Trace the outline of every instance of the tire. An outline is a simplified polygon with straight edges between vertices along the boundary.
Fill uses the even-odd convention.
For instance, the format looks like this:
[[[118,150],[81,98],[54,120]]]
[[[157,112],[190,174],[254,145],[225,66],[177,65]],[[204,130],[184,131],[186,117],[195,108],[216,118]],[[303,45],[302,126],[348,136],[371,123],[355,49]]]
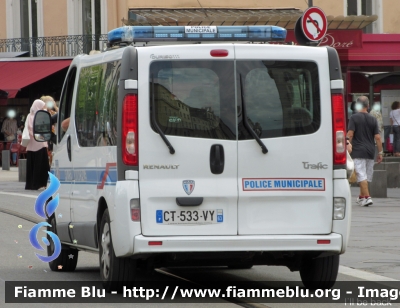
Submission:
[[[243,261],[245,262],[236,263],[228,265],[228,268],[233,269],[250,269],[254,266],[253,265],[252,261]]]
[[[61,271],[70,272],[75,270],[77,265],[78,259],[78,250],[69,247],[69,246],[62,244],[61,247],[61,252],[59,256],[53,261],[49,262],[49,266],[52,271]],[[56,222],[54,215],[48,219],[48,223],[52,226],[47,228],[47,230],[57,234]],[[54,243],[48,235],[47,238],[50,243],[47,247],[47,251],[49,256],[53,254],[54,250]]]
[[[300,269],[300,275],[303,283],[306,288],[313,289],[330,289],[335,283],[337,278],[339,266],[339,254],[331,256],[313,259],[309,258],[304,260],[302,265]]]
[[[110,225],[110,219],[108,209],[106,209],[102,217],[99,235],[99,255],[100,273],[104,289],[108,292],[114,291],[121,292],[124,285],[128,288],[133,287],[133,283],[135,279],[136,271],[136,261],[128,258],[120,258],[116,257],[113,247]]]

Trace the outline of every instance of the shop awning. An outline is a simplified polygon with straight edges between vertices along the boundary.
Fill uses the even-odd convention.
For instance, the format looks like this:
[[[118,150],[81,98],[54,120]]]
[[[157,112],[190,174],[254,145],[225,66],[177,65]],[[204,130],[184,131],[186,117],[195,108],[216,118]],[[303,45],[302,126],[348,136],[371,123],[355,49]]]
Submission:
[[[0,62],[0,89],[8,92],[8,98],[14,98],[18,92],[23,88],[52,74],[57,72],[69,66],[72,60],[68,59],[69,60],[62,60],[30,61],[6,61]]]
[[[130,19],[123,19],[122,22],[126,25],[135,26],[133,25],[170,26],[203,25],[212,25],[216,26],[221,25],[227,26],[232,25],[274,25],[283,27],[289,30],[293,30],[298,19],[302,15],[303,11],[296,8],[264,9],[260,8],[246,9],[218,8],[183,8],[175,9],[171,8],[167,9],[161,8],[130,8],[129,13]],[[328,30],[347,30],[362,29],[378,19],[377,15],[367,16],[335,16],[327,15],[328,26]]]

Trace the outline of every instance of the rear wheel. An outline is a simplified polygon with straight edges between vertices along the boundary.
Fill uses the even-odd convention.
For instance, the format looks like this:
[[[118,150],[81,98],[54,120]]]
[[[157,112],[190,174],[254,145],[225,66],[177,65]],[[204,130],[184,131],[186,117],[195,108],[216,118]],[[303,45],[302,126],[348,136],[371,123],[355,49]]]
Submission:
[[[110,219],[108,209],[106,209],[104,213],[101,221],[99,237],[99,253],[100,273],[104,288],[107,292],[116,291],[121,291],[123,286],[130,288],[133,284],[136,272],[136,261],[128,258],[120,258],[116,257],[114,252],[110,224]]]
[[[303,261],[303,263],[300,269],[300,275],[303,283],[306,288],[315,289],[328,289],[332,287],[335,283],[337,278],[339,266],[339,255],[334,255],[332,256],[324,257],[315,259],[309,258]]]
[[[52,271],[75,271],[78,260],[78,250],[62,244],[61,247],[61,252],[59,256],[53,261],[49,262],[49,266]],[[52,226],[47,228],[47,230],[57,234],[56,222],[54,216],[49,218],[48,223]],[[51,245],[47,246],[48,256],[51,256],[54,252],[54,243],[48,234],[47,238]]]

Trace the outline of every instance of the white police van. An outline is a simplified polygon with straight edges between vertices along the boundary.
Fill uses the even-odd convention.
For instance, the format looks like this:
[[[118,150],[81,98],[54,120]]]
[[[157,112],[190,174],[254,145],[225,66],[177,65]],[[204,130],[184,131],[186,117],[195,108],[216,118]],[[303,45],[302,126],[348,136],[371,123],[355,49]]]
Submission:
[[[346,174],[345,123],[342,76],[337,52],[331,47],[291,46],[267,42],[285,40],[286,30],[275,26],[197,27],[133,27],[117,28],[109,33],[110,49],[102,54],[77,56],[70,66],[62,92],[58,122],[58,138],[51,170],[61,182],[59,207],[49,221],[64,246],[60,256],[50,264],[52,270],[75,270],[79,250],[98,252],[101,275],[105,288],[109,291],[135,279],[137,269],[145,267],[218,265],[234,268],[250,268],[254,265],[282,265],[299,272],[305,286],[331,287],[336,280],[340,254],[344,253],[348,244],[351,216],[350,192]],[[63,133],[60,123],[69,117],[69,128]]]

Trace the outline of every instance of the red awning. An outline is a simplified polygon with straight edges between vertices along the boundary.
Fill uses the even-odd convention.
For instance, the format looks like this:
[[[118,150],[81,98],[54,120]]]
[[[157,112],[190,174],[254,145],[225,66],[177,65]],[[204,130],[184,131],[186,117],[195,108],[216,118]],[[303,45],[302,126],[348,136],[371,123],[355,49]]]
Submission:
[[[339,55],[342,65],[347,67],[352,66],[358,67],[362,66],[371,67],[373,66],[378,67],[400,66],[400,34],[363,34],[362,38],[363,40],[362,49],[358,49],[338,50]],[[381,68],[377,70],[383,70]]]
[[[57,60],[35,61],[18,61],[0,62],[0,89],[8,92],[8,98],[14,98],[18,92],[23,88],[52,74],[57,72],[69,66],[71,62],[69,58],[68,60]]]

